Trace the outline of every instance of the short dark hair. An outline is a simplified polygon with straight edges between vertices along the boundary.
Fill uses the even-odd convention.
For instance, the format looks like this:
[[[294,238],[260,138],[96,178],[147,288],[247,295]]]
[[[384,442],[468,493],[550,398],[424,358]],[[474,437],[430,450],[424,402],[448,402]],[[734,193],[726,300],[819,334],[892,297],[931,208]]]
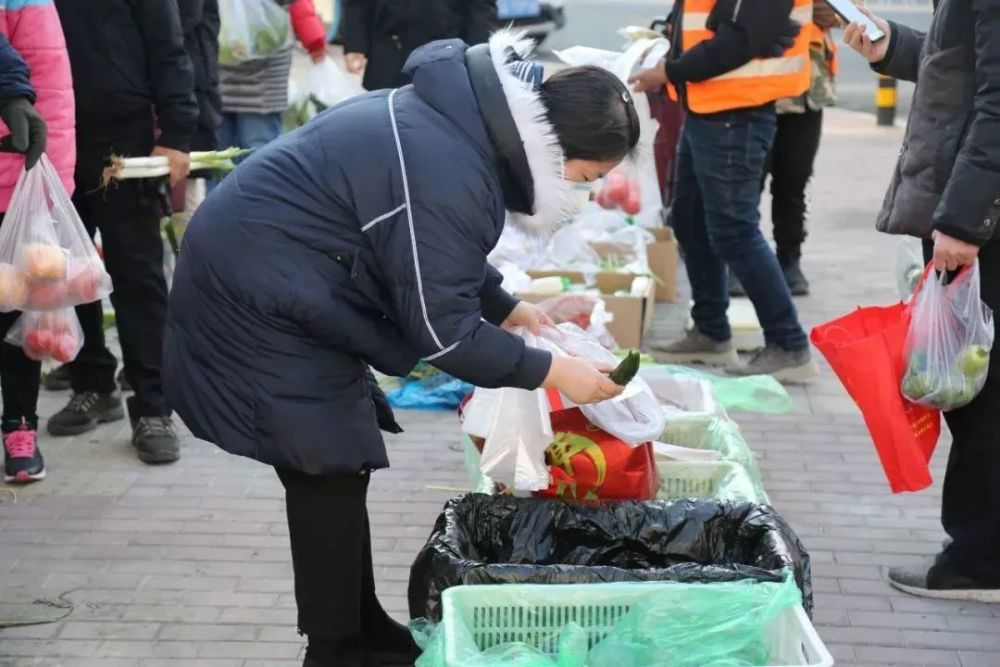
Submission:
[[[550,122],[555,130],[566,159],[575,159],[599,161],[619,161],[633,153],[638,142],[640,132],[639,119],[629,90],[619,78],[607,70],[593,66],[579,66],[565,69],[554,74],[541,85],[541,92]]]

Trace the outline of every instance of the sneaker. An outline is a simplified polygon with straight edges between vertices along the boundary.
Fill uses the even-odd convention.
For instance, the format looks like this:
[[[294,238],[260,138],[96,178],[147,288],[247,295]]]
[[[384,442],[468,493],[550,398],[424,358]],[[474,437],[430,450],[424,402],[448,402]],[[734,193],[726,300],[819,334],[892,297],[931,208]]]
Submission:
[[[693,328],[686,333],[684,337],[676,341],[660,346],[652,346],[653,354],[657,361],[668,363],[688,364],[695,363],[723,366],[729,364],[734,364],[738,362],[738,357],[731,341],[720,342],[712,339]]]
[[[729,296],[738,298],[748,296],[739,278],[731,270],[729,273],[729,285],[728,290]]]
[[[67,405],[50,419],[47,425],[48,432],[54,436],[74,436],[94,430],[99,424],[117,421],[124,418],[124,410],[121,399],[117,394],[99,394],[95,392],[74,393]]]
[[[943,572],[939,567],[933,567],[928,570],[913,568],[890,568],[888,575],[890,585],[898,590],[914,595],[929,598],[992,603],[1000,603],[1000,587],[984,586],[966,577]]]
[[[796,351],[791,351],[772,345],[756,351],[747,362],[731,366],[726,368],[727,374],[737,376],[770,375],[780,382],[795,383],[803,382],[818,375],[818,367],[812,359],[809,348]]]
[[[800,263],[798,259],[788,261],[782,265],[783,274],[790,291],[793,296],[808,296],[810,289],[810,284],[801,269]]]
[[[43,386],[46,390],[56,392],[65,391],[71,388],[71,378],[69,364],[63,364],[47,374],[44,379]]]
[[[153,416],[151,417],[141,417],[132,421],[133,435],[132,442],[137,451],[138,457],[142,462],[149,464],[173,463],[180,458],[179,441],[171,417]]]
[[[37,432],[23,424],[18,429],[2,436],[5,456],[4,469],[4,479],[6,483],[24,484],[44,479],[46,475],[43,458],[37,444]]]
[[[122,392],[128,393],[133,391],[132,387],[128,381],[125,376],[124,369],[120,369],[116,376],[116,382]]]

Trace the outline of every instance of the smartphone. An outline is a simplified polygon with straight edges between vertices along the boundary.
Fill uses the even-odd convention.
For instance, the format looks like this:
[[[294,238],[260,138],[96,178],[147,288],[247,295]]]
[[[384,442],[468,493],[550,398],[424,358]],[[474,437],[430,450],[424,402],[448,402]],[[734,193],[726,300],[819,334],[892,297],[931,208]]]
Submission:
[[[850,0],[826,0],[827,4],[845,21],[849,23],[856,23],[862,25],[866,28],[866,34],[873,43],[885,38],[885,34],[871,19],[861,12],[855,4]]]

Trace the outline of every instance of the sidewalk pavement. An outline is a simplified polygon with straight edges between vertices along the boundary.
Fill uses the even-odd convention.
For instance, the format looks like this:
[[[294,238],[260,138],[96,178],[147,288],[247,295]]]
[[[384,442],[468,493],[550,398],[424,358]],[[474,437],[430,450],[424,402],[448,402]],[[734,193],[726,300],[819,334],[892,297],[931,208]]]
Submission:
[[[295,630],[295,608],[281,488],[272,470],[186,436],[180,463],[152,469],[138,462],[130,448],[128,427],[122,422],[74,439],[40,439],[50,469],[47,481],[18,491],[18,502],[0,490],[0,621],[16,617],[55,620],[51,623],[0,630],[0,667],[289,667],[300,664],[302,643]],[[928,601],[893,592],[883,580],[887,566],[927,564],[943,537],[939,524],[940,483],[918,495],[891,496],[858,413],[826,366],[820,379],[808,388],[794,390],[795,414],[784,416],[735,415],[760,461],[775,507],[787,517],[812,554],[817,628],[839,664],[992,666],[1000,663],[1000,606]],[[798,301],[807,327],[822,322],[861,304],[891,303],[896,297],[893,269],[897,241],[875,233],[872,224],[902,138],[900,129],[876,129],[872,117],[833,110],[828,113],[813,191],[811,231],[803,262],[815,295]],[[399,415],[407,433],[387,439],[394,468],[376,475],[369,495],[378,585],[383,604],[401,619],[405,615],[408,569],[446,498],[467,485],[453,414],[407,412]],[[677,332],[683,308],[662,308],[654,338]],[[41,416],[51,416],[68,397],[44,394]],[[943,441],[934,463],[935,479],[940,480],[948,447]]]

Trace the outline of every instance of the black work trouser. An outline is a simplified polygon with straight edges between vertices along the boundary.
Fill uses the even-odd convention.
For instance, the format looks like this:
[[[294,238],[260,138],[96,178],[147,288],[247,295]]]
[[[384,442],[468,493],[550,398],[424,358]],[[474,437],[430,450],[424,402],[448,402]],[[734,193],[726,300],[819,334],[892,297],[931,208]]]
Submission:
[[[985,585],[1000,586],[1000,335],[994,341],[987,380],[980,394],[968,406],[944,413],[945,419],[953,437],[943,488],[942,525],[953,541],[939,557],[938,565],[948,572],[963,576]],[[995,240],[980,251],[981,299],[996,312],[1000,312],[1000,241]],[[929,262],[933,245],[925,243],[924,255]]]
[[[26,357],[21,348],[4,342],[0,342],[0,385],[3,399],[2,431],[6,433],[16,430],[23,420],[30,429],[38,429],[37,405],[40,386],[40,363]],[[20,316],[19,310],[8,313],[0,313],[0,341],[3,341]],[[0,212],[0,225],[5,215]]]
[[[370,474],[317,476],[284,469],[275,469],[286,491],[286,507],[294,571],[299,631],[313,642],[333,642],[361,634],[366,625],[384,621],[385,615],[376,597],[371,550],[371,540],[366,504]]]
[[[775,138],[768,160],[764,178],[771,174],[772,218],[776,250],[780,263],[784,265],[801,257],[801,247],[806,238],[806,217],[807,211],[806,190],[813,171],[814,161],[818,151],[822,128],[822,110],[808,110],[803,113],[778,113]],[[761,189],[765,186],[762,180]]]
[[[103,146],[93,148],[79,147],[73,201],[90,235],[100,231],[105,264],[114,286],[111,296],[121,346],[126,378],[136,393],[128,402],[131,418],[169,415],[170,411],[161,386],[161,362],[167,303],[167,288],[163,270],[163,249],[160,230],[163,207],[156,194],[157,182],[142,179],[113,182],[107,187],[99,187],[100,176],[111,148]],[[115,390],[116,359],[106,346],[101,303],[97,302],[76,308],[85,337],[83,348],[70,366],[73,392],[91,391],[107,394]],[[147,134],[115,145],[112,150],[129,155],[148,155],[152,149],[152,131]]]

